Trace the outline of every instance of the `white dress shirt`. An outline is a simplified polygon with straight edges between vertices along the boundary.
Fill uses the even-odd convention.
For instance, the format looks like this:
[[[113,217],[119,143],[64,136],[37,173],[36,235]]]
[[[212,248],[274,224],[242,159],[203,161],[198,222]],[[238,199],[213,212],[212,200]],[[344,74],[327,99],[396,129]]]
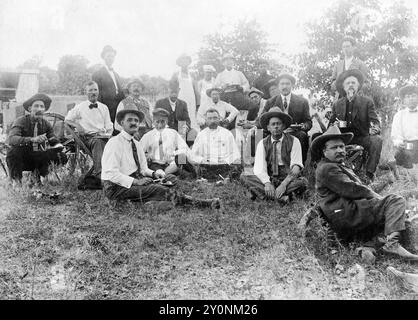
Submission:
[[[418,111],[412,112],[408,108],[404,108],[406,109],[399,110],[395,115],[393,119],[391,135],[392,140],[395,146],[399,146],[403,141],[409,141],[418,140]]]
[[[204,125],[205,123],[205,115],[206,111],[212,108],[217,110],[219,113],[221,119],[225,119],[227,111],[228,113],[229,111],[229,115],[227,119],[231,122],[235,119],[239,112],[235,107],[228,103],[221,100],[219,100],[216,104],[211,100],[210,99],[210,103],[206,104],[200,106],[198,112],[197,121],[199,125]]]
[[[174,163],[174,159],[176,155],[180,154],[184,154],[189,155],[190,150],[186,143],[177,131],[173,129],[169,128],[165,128],[161,130],[154,129],[148,132],[141,138],[140,143],[144,153],[148,153],[148,158],[155,162],[163,164],[170,164]],[[162,148],[164,157],[160,160],[159,148],[159,144],[160,134],[161,134],[163,143]]]
[[[173,113],[175,111],[176,105],[177,100],[174,102],[173,103],[169,97],[168,100],[172,109]]]
[[[229,70],[225,69],[225,70],[219,73],[216,78],[215,83],[215,87],[223,87],[226,85],[240,85],[243,87],[244,91],[248,91],[250,87],[248,81],[242,72],[234,69]]]
[[[267,171],[267,163],[265,154],[265,150],[263,140],[258,143],[255,155],[254,169],[254,173],[260,180],[264,184],[271,181]],[[298,139],[293,137],[293,143],[291,152],[290,157],[290,169],[295,165],[300,166],[301,170],[303,167],[302,154],[300,142]],[[278,159],[279,165],[284,165],[281,155],[281,150],[282,146],[283,136],[278,140],[280,141],[276,145],[276,151],[278,154]],[[274,142],[273,138],[270,136],[271,141]]]
[[[349,70],[350,65],[351,66],[354,56],[351,57],[347,59],[347,58],[344,59],[345,69],[345,70]]]
[[[87,100],[80,103],[70,110],[64,119],[67,120],[72,121],[77,123],[84,129],[87,134],[95,134],[97,133],[110,135],[113,130],[113,125],[111,121],[109,111],[106,105],[100,102],[96,102],[99,107],[90,109],[89,107],[91,103],[89,100]]]
[[[229,130],[218,126],[217,129],[206,128],[198,133],[192,148],[192,155],[195,162],[202,164],[229,164],[238,162],[240,159],[240,154],[233,135]]]
[[[121,131],[118,135],[110,139],[105,146],[102,158],[102,168],[101,179],[109,181],[126,188],[131,188],[134,178],[129,176],[138,169],[133,156],[133,150],[131,144],[131,140],[133,139],[137,150],[140,167],[140,171],[143,176],[152,176],[153,170],[150,170],[147,165],[147,160],[139,142],[133,138],[134,137],[124,131]]]
[[[105,67],[112,79],[114,83],[116,90],[116,94],[118,94],[118,88],[116,78],[113,71],[112,72],[106,64]]]

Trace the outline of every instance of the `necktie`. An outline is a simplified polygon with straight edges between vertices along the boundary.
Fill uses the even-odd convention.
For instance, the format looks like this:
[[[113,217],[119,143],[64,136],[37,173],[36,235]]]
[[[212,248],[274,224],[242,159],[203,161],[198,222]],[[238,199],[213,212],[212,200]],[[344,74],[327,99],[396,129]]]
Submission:
[[[91,109],[96,108],[98,108],[98,104],[97,103],[93,103],[89,105],[90,110]]]
[[[138,156],[137,148],[135,144],[133,137],[131,140],[131,144],[134,160],[137,166],[137,171],[136,171],[139,175],[140,171],[140,164]]]
[[[273,141],[273,145],[272,149],[273,155],[273,176],[277,176],[279,175],[279,171],[278,166],[279,168],[278,154],[277,149],[277,145],[279,141],[278,139],[277,141]]]
[[[284,97],[283,105],[285,113],[287,111],[288,105],[286,97]]]
[[[38,123],[36,120],[34,128],[33,137],[37,137],[38,135]],[[33,151],[39,151],[39,145],[38,143],[34,143],[32,144],[33,148]]]
[[[160,159],[158,160],[163,161],[164,159],[163,144],[162,135],[161,131],[160,133],[159,142],[159,157]]]

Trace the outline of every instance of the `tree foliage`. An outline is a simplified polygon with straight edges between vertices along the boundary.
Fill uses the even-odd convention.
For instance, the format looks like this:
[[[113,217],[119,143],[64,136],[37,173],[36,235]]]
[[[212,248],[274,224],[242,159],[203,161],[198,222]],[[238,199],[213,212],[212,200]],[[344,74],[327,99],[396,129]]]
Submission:
[[[80,95],[84,94],[84,87],[87,81],[90,80],[91,75],[90,74],[87,67],[89,61],[84,57],[80,55],[64,55],[60,60],[58,66],[58,74],[59,78],[58,87],[58,91],[60,94],[73,95]]]

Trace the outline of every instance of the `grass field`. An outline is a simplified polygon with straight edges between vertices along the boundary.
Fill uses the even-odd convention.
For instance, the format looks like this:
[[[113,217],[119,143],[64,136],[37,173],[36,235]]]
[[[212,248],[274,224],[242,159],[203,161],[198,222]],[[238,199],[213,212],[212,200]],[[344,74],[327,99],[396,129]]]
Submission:
[[[314,220],[309,238],[303,239],[296,231],[296,224],[314,199],[312,190],[303,200],[284,207],[265,202],[253,202],[248,199],[242,187],[234,183],[222,186],[211,184],[185,182],[181,189],[191,194],[208,197],[217,196],[223,199],[224,206],[222,210],[171,207],[167,205],[155,206],[128,203],[115,205],[108,202],[101,191],[77,191],[76,176],[65,176],[60,184],[51,182],[41,189],[45,192],[57,191],[63,193],[57,201],[44,197],[37,200],[31,189],[13,190],[4,179],[0,180],[0,299],[417,299],[418,295],[408,292],[386,273],[386,267],[391,265],[403,271],[416,272],[416,266],[379,255],[375,265],[369,266],[361,263],[355,253],[355,244],[345,247],[332,240],[326,228]],[[383,192],[404,189],[406,181],[399,181]],[[357,263],[364,267],[365,275],[353,268]],[[416,188],[416,183],[408,180],[412,188]]]

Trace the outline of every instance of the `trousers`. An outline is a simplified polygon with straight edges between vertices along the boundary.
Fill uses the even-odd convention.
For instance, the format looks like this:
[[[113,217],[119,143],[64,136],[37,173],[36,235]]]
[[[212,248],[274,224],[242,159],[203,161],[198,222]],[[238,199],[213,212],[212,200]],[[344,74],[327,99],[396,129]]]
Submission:
[[[100,178],[101,172],[101,161],[105,145],[106,145],[107,140],[105,139],[97,138],[93,136],[85,135],[84,136],[80,136],[80,137],[85,144],[87,148],[91,151],[93,160],[93,166],[92,175],[98,178]]]
[[[377,166],[379,162],[382,149],[383,142],[382,138],[378,135],[370,135],[368,136],[354,136],[350,144],[357,144],[362,146],[368,154],[368,159],[366,165],[366,172],[371,173],[375,173]]]

